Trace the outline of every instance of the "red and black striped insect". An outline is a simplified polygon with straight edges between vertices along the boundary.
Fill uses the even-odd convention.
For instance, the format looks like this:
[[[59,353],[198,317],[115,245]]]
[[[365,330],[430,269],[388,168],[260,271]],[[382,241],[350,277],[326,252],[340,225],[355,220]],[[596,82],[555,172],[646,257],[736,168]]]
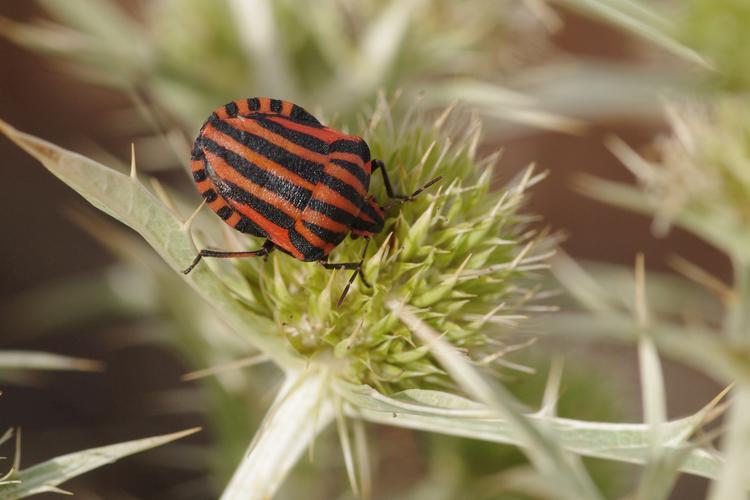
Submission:
[[[435,178],[409,196],[395,195],[383,163],[370,158],[370,149],[363,139],[328,128],[300,106],[282,100],[260,97],[234,100],[215,110],[201,128],[192,148],[192,173],[197,186],[208,205],[228,224],[239,231],[266,238],[262,248],[252,251],[228,252],[203,249],[184,273],[189,273],[203,257],[233,257],[266,256],[276,248],[302,261],[317,261],[327,268],[355,270],[339,301],[339,305],[357,274],[361,275],[362,262],[332,263],[327,261],[329,253],[348,235],[367,238],[383,230],[384,210],[374,197],[367,194],[372,171],[380,169],[389,198],[408,201],[441,178]]]

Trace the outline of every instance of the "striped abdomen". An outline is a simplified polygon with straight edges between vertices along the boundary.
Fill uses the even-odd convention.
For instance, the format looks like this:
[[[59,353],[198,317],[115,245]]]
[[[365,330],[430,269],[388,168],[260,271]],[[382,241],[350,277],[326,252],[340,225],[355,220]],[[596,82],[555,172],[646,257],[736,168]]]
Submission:
[[[324,126],[302,108],[286,101],[264,98],[251,98],[234,101],[215,111],[203,126],[193,147],[192,166],[195,182],[211,208],[230,225],[240,231],[269,238],[278,248],[301,260],[311,261],[323,259],[350,231],[362,235],[378,232],[382,226],[382,212],[376,202],[367,198],[371,168],[369,149],[361,138],[347,135]]]

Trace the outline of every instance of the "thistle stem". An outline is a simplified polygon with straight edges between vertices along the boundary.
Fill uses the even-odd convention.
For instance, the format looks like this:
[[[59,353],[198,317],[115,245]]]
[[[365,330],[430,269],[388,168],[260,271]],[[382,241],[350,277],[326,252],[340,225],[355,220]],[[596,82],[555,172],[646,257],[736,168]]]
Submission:
[[[242,460],[222,495],[221,500],[263,500],[272,498],[298,460],[320,431],[334,420],[334,408],[327,396],[330,379],[328,372],[321,369],[309,369],[304,372],[289,372],[283,386]]]
[[[750,384],[741,382],[732,391],[732,405],[727,417],[727,430],[722,440],[725,463],[718,480],[711,485],[709,500],[747,500],[750,481],[747,477],[747,467],[750,462],[750,411]],[[750,267],[743,258],[733,258],[735,278],[735,296],[728,309],[725,330],[727,342],[735,346],[747,347],[750,343]]]

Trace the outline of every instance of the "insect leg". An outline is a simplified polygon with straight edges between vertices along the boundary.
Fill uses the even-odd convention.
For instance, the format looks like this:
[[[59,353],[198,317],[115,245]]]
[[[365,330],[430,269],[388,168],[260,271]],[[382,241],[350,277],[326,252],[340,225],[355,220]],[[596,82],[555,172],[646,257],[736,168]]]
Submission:
[[[193,269],[204,257],[223,258],[255,257],[266,256],[274,249],[274,245],[270,240],[266,240],[262,248],[254,251],[240,251],[236,252],[218,251],[208,249],[204,249],[200,251],[193,261],[190,266],[183,271],[183,274],[189,274]]]
[[[419,188],[410,195],[403,195],[394,193],[392,185],[388,176],[387,171],[383,162],[379,160],[372,160],[372,171],[380,169],[386,190],[389,198],[404,201],[411,201],[418,195],[442,179],[442,175],[434,178]]]
[[[365,237],[366,242],[359,262],[337,263],[331,263],[324,261],[320,261],[320,264],[327,269],[345,269],[354,270],[343,291],[337,303],[337,308],[340,306],[348,292],[355,279],[359,275],[364,284],[369,287],[371,286],[366,280],[362,271],[362,267],[370,239]]]

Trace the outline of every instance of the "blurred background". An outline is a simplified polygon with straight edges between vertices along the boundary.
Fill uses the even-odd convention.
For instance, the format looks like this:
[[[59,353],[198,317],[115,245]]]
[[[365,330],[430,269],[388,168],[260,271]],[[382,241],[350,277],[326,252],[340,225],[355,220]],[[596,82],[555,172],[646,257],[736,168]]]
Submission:
[[[481,110],[486,124],[481,151],[504,150],[496,173],[499,186],[532,162],[550,176],[534,190],[527,211],[541,215],[543,224],[566,235],[561,248],[577,259],[632,266],[637,252],[643,252],[650,271],[672,273],[668,260],[675,252],[728,281],[731,269],[725,256],[678,228],[662,238],[653,237],[650,219],[594,202],[573,189],[576,176],[585,173],[627,182],[633,178],[602,143],[612,133],[641,150],[667,130],[660,110],[664,91],[702,85],[700,73],[663,48],[565,4],[535,2],[405,2],[384,7],[375,2],[324,1],[318,6],[298,7],[291,1],[247,3],[273,6],[272,12],[249,11],[238,1],[154,1],[80,2],[4,2],[0,3],[0,116],[18,128],[124,170],[134,141],[141,169],[167,185],[192,190],[184,171],[187,143],[213,108],[239,96],[268,95],[290,99],[350,127],[354,133],[379,91],[403,93],[402,99],[422,98],[437,109],[457,99]],[[15,145],[2,138],[0,148],[6,186],[0,204],[3,233],[0,268],[0,348],[38,350],[104,361],[103,373],[8,373],[0,402],[0,430],[19,424],[23,429],[23,464],[32,464],[73,450],[201,425],[205,431],[188,440],[94,471],[65,485],[80,498],[214,498],[273,395],[273,369],[259,369],[254,395],[245,394],[239,411],[217,406],[216,392],[201,383],[180,381],[183,374],[201,367],[189,350],[174,346],[175,311],[161,295],[158,274],[139,254],[124,260],[91,235],[91,226],[105,220]],[[479,464],[457,481],[522,460],[511,448],[426,436],[398,429],[370,426],[367,431],[378,438],[376,498],[420,498],[414,484],[435,479],[456,454],[465,454]],[[561,347],[586,361],[569,369],[560,410],[578,418],[635,421],[641,417],[636,357],[632,349],[568,342]],[[670,418],[696,411],[721,389],[702,375],[675,363],[666,363]],[[346,477],[339,458],[327,458],[324,439],[315,465],[326,480],[309,491],[310,498],[346,498]],[[612,497],[627,490],[633,469],[599,463],[597,477]],[[534,402],[544,385],[544,369],[532,376],[509,375],[507,383],[522,397]],[[284,47],[285,64],[278,64],[271,50],[253,49],[253,35],[274,18],[272,40]],[[676,499],[704,498],[706,481],[684,476],[672,496]],[[546,351],[543,342],[525,354],[531,362]],[[295,476],[303,486],[310,466],[302,464]],[[229,437],[220,429],[245,427],[244,435]],[[242,16],[249,16],[247,34],[236,29]],[[209,450],[234,450],[218,460]],[[295,498],[294,480],[285,498]]]

